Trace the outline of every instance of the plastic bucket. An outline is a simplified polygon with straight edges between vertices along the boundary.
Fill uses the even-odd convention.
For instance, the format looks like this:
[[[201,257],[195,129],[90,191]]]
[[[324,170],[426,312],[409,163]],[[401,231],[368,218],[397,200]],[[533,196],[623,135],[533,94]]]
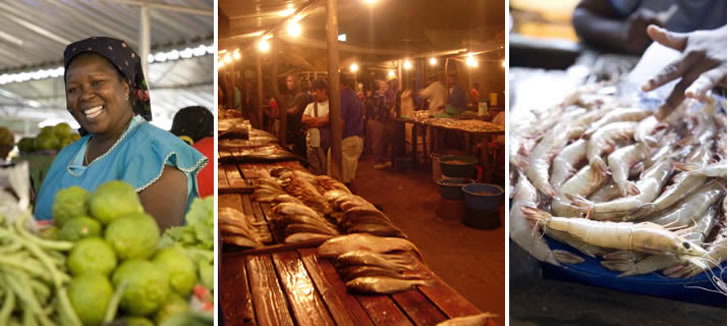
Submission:
[[[476,165],[478,161],[475,157],[463,155],[449,155],[440,157],[440,166],[442,175],[454,178],[471,178],[474,174]]]
[[[432,167],[432,173],[433,183],[438,184],[438,183],[442,177],[442,174],[440,166],[440,159],[441,155],[437,153],[432,153],[431,155]]]
[[[503,199],[504,191],[502,187],[492,184],[480,183],[466,184],[461,188],[465,195],[466,207],[469,209],[475,211],[495,211],[500,204],[503,203]]]
[[[438,180],[437,184],[441,187],[440,188],[442,198],[450,200],[460,200],[464,199],[464,195],[462,189],[464,185],[471,184],[475,181],[471,179],[461,178],[443,178],[445,179]]]

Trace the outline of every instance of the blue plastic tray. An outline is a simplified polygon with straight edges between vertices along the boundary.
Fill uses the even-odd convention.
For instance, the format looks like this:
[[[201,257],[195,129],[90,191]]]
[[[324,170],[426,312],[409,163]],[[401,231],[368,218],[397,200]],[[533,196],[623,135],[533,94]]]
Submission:
[[[619,273],[608,270],[599,264],[602,259],[595,259],[584,255],[575,249],[569,246],[544,236],[549,246],[553,249],[565,250],[576,254],[585,259],[585,263],[577,264],[563,264],[559,267],[546,263],[541,263],[544,277],[557,280],[578,282],[600,287],[626,292],[659,297],[688,302],[720,307],[726,307],[726,296],[718,292],[715,285],[711,283],[707,274],[703,273],[688,279],[667,278],[659,272],[649,274],[623,277],[617,277]],[[713,273],[726,283],[726,265],[724,261],[722,266],[714,268]]]

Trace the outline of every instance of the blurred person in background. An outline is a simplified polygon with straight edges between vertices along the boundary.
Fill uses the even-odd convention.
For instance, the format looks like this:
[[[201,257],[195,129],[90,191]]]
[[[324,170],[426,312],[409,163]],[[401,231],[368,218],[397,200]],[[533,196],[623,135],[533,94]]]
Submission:
[[[15,145],[13,133],[9,129],[5,127],[0,127],[0,166],[5,166],[10,164],[10,161],[8,159],[9,154]]]
[[[715,29],[726,24],[726,0],[670,0],[658,1],[636,0],[581,0],[574,10],[572,20],[575,29],[579,37],[584,41],[604,50],[634,54],[642,54],[652,41],[645,31],[650,24],[665,28],[671,31],[684,33],[699,30]]]
[[[386,159],[386,152],[388,145],[385,138],[385,126],[391,118],[391,109],[385,97],[379,89],[379,84],[375,81],[364,86],[364,90],[368,95],[365,101],[365,113],[367,124],[367,137],[371,143],[371,146],[374,157],[374,169],[382,169],[391,165],[391,161]]]
[[[479,88],[479,83],[475,82],[472,87],[470,91],[470,102],[473,108],[477,110],[480,97]]]
[[[340,74],[340,81],[341,114],[340,119],[342,119],[342,147],[341,151],[342,157],[341,170],[342,176],[335,176],[336,171],[331,168],[331,151],[328,152],[328,174],[343,182],[352,192],[356,191],[354,183],[359,158],[363,150],[364,122],[363,116],[364,112],[364,106],[351,87],[351,80],[343,74]]]
[[[458,79],[457,75],[452,75],[448,76],[449,95],[448,100],[448,104],[461,109],[467,109],[467,98],[466,93],[463,87],[458,84]]]
[[[313,102],[308,104],[302,116],[302,123],[306,129],[307,158],[310,165],[312,173],[316,175],[322,175],[326,174],[327,168],[326,153],[330,146],[329,114],[328,85],[325,80],[318,79],[313,81],[312,86],[312,94]]]
[[[425,99],[429,100],[429,112],[434,115],[438,114],[443,113],[448,99],[448,91],[442,82],[441,79],[436,76],[430,76],[429,79],[429,84],[425,89],[420,90],[419,95]]]
[[[312,102],[312,98],[302,91],[298,78],[294,74],[289,74],[286,78],[286,82],[287,92],[284,94],[282,102],[287,110],[286,140],[288,144],[293,144],[293,151],[298,155],[302,157],[306,157],[306,146],[302,121],[302,115],[307,105]]]
[[[212,113],[207,109],[201,106],[189,106],[180,110],[175,114],[170,132],[186,141],[189,144],[207,157],[208,162],[213,162],[215,149],[213,136],[215,119]],[[209,164],[200,170],[197,176],[199,196],[204,197],[214,194],[214,177],[212,164]]]

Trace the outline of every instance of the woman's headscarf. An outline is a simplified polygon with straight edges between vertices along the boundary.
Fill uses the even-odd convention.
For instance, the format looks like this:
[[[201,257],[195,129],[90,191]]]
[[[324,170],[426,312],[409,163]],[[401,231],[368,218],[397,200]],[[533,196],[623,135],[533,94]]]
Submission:
[[[79,55],[85,53],[91,53],[99,55],[106,59],[125,77],[129,84],[130,88],[130,97],[131,103],[134,113],[140,115],[147,121],[151,121],[152,117],[151,111],[149,94],[147,84],[142,70],[141,59],[137,53],[129,47],[127,43],[121,40],[107,37],[92,37],[71,44],[67,46],[64,52],[64,68],[67,73],[70,63]],[[64,84],[66,81],[66,77],[64,72]]]

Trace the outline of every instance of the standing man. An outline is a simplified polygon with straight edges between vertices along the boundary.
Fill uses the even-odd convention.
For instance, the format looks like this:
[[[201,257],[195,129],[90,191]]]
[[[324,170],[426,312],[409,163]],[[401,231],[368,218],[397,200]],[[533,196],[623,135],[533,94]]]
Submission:
[[[447,104],[448,95],[448,91],[447,89],[440,80],[440,79],[435,76],[431,76],[429,79],[430,83],[427,87],[419,92],[419,95],[425,99],[429,100],[429,112],[434,115],[439,114],[444,112],[445,105]]]
[[[301,122],[303,113],[307,105],[312,101],[311,98],[301,91],[300,83],[295,75],[289,74],[286,78],[287,93],[284,98],[284,103],[287,110],[287,124],[286,137],[288,144],[293,144],[293,149],[296,154],[302,157],[306,157],[306,145],[304,135],[303,126]]]
[[[456,107],[462,109],[467,109],[467,99],[465,90],[457,82],[457,75],[450,75],[448,78],[449,93],[448,104]]]
[[[342,74],[340,77],[341,117],[342,121],[342,158],[341,175],[339,179],[353,192],[355,192],[355,188],[353,184],[359,159],[363,149],[363,137],[364,133],[363,112],[363,104],[351,87],[347,78]],[[329,162],[329,175],[335,177],[334,172],[331,168],[331,154],[330,150],[328,154]]]
[[[329,116],[328,86],[325,80],[317,79],[312,82],[312,92],[313,102],[307,105],[302,117],[302,123],[307,130],[306,135],[306,148],[308,161],[311,166],[312,174],[319,175],[327,174],[326,153],[330,147]]]
[[[367,137],[371,143],[372,151],[374,155],[374,169],[381,169],[392,165],[390,161],[385,159],[387,146],[388,145],[385,138],[385,126],[390,119],[391,113],[391,107],[389,107],[384,95],[379,90],[379,84],[375,81],[369,85],[365,85],[365,89],[368,94],[365,103],[365,108],[367,124]]]

